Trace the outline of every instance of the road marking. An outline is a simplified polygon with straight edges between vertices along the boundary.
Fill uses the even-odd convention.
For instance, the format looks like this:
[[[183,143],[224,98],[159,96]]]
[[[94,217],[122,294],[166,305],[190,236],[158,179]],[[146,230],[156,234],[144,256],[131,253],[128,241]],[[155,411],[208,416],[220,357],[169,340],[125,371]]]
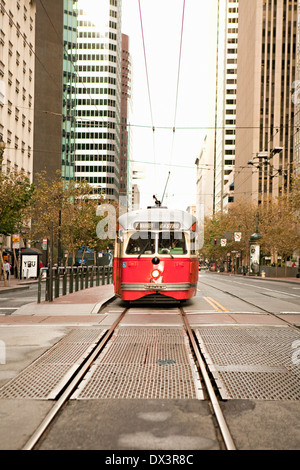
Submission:
[[[299,310],[298,312],[280,312],[280,314],[300,314]]]
[[[16,308],[18,307],[0,307],[0,310],[15,310],[19,308],[20,307]]]
[[[247,286],[258,288],[273,292],[284,294],[290,296],[296,297],[300,297],[300,295],[290,293],[276,290],[274,289],[269,289],[265,287],[258,286],[247,283]],[[235,281],[231,281],[237,284],[244,285],[242,286],[246,287],[244,283],[239,282]]]
[[[218,302],[216,300],[209,297],[203,297],[210,305],[214,307],[216,311],[221,312],[229,312],[229,310],[228,310]]]

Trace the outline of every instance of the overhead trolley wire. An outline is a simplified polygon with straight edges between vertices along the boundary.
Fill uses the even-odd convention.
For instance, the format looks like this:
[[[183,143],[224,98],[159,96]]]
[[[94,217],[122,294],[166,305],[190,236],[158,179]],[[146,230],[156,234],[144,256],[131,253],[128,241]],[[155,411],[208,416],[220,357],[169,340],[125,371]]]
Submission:
[[[173,166],[171,165],[173,158],[174,144],[175,140],[176,122],[177,114],[178,102],[179,90],[180,76],[181,64],[182,48],[183,38],[184,24],[185,10],[185,6],[186,0],[183,0],[183,9],[182,14],[181,29],[180,42],[179,59],[178,63],[177,82],[176,88],[175,107],[174,116],[173,127],[172,131],[173,131],[172,139],[171,152],[169,166],[169,167]],[[171,172],[169,169],[167,182],[169,181]],[[163,198],[164,198],[166,190],[166,187],[164,191]]]
[[[143,48],[145,67],[145,68],[147,83],[148,94],[150,110],[151,120],[152,126],[152,130],[155,131],[154,123],[153,119],[153,115],[151,99],[150,87],[148,69],[146,53],[145,41],[142,14],[141,5],[140,0],[138,0],[139,10],[140,21],[142,38]]]
[[[151,120],[153,137],[153,147],[154,163],[156,163],[155,137],[155,129],[153,117],[152,103],[151,98],[150,85],[148,69],[146,52],[145,41],[143,22],[141,4],[140,0],[138,0],[141,31],[142,37],[143,49],[145,68],[146,78],[147,82],[148,96],[150,111]],[[156,164],[154,168],[155,174],[155,178],[154,176],[155,184],[157,183],[156,172]]]
[[[183,36],[184,24],[185,10],[185,6],[186,0],[183,0],[183,11],[182,15],[181,34],[180,45],[179,60],[178,67],[177,82],[176,93],[175,110],[174,119],[173,132],[175,132],[176,124],[177,111],[178,103],[179,88],[180,76],[181,62],[182,50]]]

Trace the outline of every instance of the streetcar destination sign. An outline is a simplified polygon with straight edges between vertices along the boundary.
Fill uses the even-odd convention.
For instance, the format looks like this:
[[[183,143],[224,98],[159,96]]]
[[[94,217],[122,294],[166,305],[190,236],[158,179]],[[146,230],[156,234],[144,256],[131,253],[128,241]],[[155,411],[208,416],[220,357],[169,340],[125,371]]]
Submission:
[[[181,224],[178,222],[138,222],[134,223],[135,230],[149,230],[147,231],[154,230],[178,230],[181,228]]]

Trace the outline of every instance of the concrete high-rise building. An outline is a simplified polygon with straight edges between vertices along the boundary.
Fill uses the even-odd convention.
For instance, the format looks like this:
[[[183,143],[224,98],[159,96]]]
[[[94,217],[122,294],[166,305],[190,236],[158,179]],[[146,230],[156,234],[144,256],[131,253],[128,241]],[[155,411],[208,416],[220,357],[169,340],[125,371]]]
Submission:
[[[234,170],[236,153],[235,146],[236,120],[236,95],[237,73],[237,53],[239,21],[239,0],[218,0],[218,8],[217,19],[218,23],[217,42],[216,94],[215,123],[215,157],[214,166],[215,170],[214,181],[214,212],[223,211],[224,201],[224,189],[229,179],[230,173]]]
[[[93,186],[95,190],[106,194],[109,199],[117,200],[119,195],[120,138],[121,88],[121,53],[122,49],[121,32],[121,0],[98,0],[97,5],[97,11],[87,9],[89,0],[77,0],[78,18],[77,61],[78,80],[76,84],[77,111],[76,132],[76,157],[75,179],[80,180],[85,180]]]
[[[18,0],[14,1],[0,0],[0,140],[4,141],[5,149],[1,158],[2,162],[2,171],[13,170],[24,171],[32,182],[33,176],[34,119],[34,95],[35,73],[35,32],[36,2],[32,0]]]
[[[235,199],[251,201],[261,204],[269,197],[277,197],[290,190],[290,183],[295,161],[294,145],[295,123],[294,83],[296,75],[296,47],[298,12],[298,0],[239,0],[239,34],[238,57],[237,98],[237,114],[236,123],[238,131],[236,137]]]
[[[36,174],[45,171],[47,178],[51,181],[56,175],[57,171],[61,170],[61,140],[62,130],[61,126],[62,120],[63,68],[63,38],[64,0],[57,0],[51,4],[51,9],[48,2],[36,2],[35,54],[34,120],[34,140],[33,163],[33,180]]]
[[[295,151],[295,172],[298,176],[300,173],[300,4],[299,2],[298,13],[297,40],[296,57],[296,80],[293,87],[293,99],[295,106],[295,137],[294,141]]]
[[[213,214],[213,201],[214,179],[214,174],[212,161],[211,156],[213,153],[213,140],[208,138],[206,134],[202,148],[198,157],[195,162],[197,169],[197,177],[196,182],[197,186],[196,193],[196,199],[197,215],[199,222],[204,223],[204,217],[211,217]]]
[[[120,153],[120,195],[128,197],[130,192],[130,170],[129,153],[130,147],[129,143],[128,120],[128,105],[131,91],[130,80],[131,63],[129,49],[129,37],[122,33],[122,59],[121,92],[121,130]]]
[[[140,192],[139,188],[137,184],[133,184],[132,188],[131,199],[131,210],[139,210],[140,208]]]

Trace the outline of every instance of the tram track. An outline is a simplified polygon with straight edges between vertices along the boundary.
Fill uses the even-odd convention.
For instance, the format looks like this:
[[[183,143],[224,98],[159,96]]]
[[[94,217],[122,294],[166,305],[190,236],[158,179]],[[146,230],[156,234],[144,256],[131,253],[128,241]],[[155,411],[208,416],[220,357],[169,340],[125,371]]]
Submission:
[[[221,433],[226,450],[236,450],[236,448],[222,411],[220,405],[219,401],[216,394],[214,390],[213,384],[208,374],[204,359],[202,357],[198,346],[192,330],[189,324],[187,317],[182,308],[180,308],[180,313],[181,313],[186,331],[189,337],[192,348],[197,360],[198,365],[200,369],[201,375],[204,381],[205,385],[214,414],[218,424],[219,429]]]
[[[60,411],[67,403],[74,392],[86,377],[91,368],[114,334],[125,316],[131,309],[125,308],[118,317],[104,336],[86,358],[79,369],[69,381],[57,397],[55,404],[48,413],[40,425],[24,446],[22,450],[33,450],[37,448],[42,439],[46,434],[51,425],[57,417]],[[228,450],[235,450],[235,446],[228,427],[221,409],[219,400],[215,392],[214,385],[209,375],[205,362],[203,358],[192,329],[189,324],[187,316],[181,306],[178,310],[183,324],[183,328],[187,335],[191,351],[193,355],[199,374],[201,380],[204,385],[206,393],[205,400],[209,400],[211,411],[215,419],[218,430],[217,432],[220,448]],[[146,348],[146,356],[149,354],[148,345]],[[146,360],[144,356],[143,366]]]
[[[36,445],[44,434],[61,409],[65,404],[73,392],[87,372],[96,358],[104,348],[110,338],[125,315],[128,309],[126,308],[116,320],[104,337],[86,359],[79,370],[62,392],[60,396],[40,425],[25,445],[22,450],[33,450]]]

